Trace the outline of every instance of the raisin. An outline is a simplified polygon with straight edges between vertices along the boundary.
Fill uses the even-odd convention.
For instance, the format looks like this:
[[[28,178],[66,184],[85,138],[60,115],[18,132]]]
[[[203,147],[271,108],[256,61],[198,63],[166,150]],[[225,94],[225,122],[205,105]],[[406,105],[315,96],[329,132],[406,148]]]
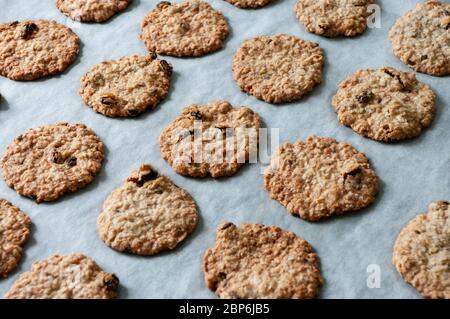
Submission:
[[[173,74],[172,73],[172,67],[168,62],[164,60],[160,60],[160,64],[163,70],[169,75]]]
[[[171,3],[167,1],[162,1],[158,3],[157,6],[159,8],[163,9],[171,5]]]
[[[22,30],[20,34],[20,37],[23,39],[29,39],[32,35],[38,28],[36,24],[34,23],[27,23]]]
[[[364,104],[368,103],[372,98],[375,95],[370,91],[365,91],[360,94],[356,95],[356,99],[359,103]]]
[[[129,109],[127,112],[129,116],[134,117],[140,114],[140,110],[134,109]]]
[[[156,171],[151,170],[151,171],[144,175],[137,177],[131,177],[127,180],[130,182],[131,182],[135,183],[138,187],[142,187],[143,186],[145,182],[156,179],[159,175]]]
[[[69,167],[73,167],[77,165],[77,158],[73,156],[69,157],[66,161],[66,162]]]
[[[193,117],[195,118],[193,119],[199,120],[203,119],[202,118],[201,112],[199,111],[194,111],[189,114]]]
[[[110,93],[104,93],[100,98],[100,102],[105,105],[112,106],[116,104],[117,103],[117,99],[114,94]]]
[[[425,61],[424,60],[428,59],[428,55],[424,54],[426,55],[423,55],[420,57],[421,61]]]
[[[14,21],[10,23],[9,22],[9,26],[14,26],[20,23],[18,21]]]
[[[64,161],[63,157],[62,159],[62,155],[61,153],[57,151],[53,151],[52,156],[51,154],[52,160],[52,162],[56,164],[62,164]]]
[[[361,168],[360,166],[356,166],[352,168],[348,171],[346,173],[345,171],[343,175],[344,181],[350,176],[355,176],[361,172]]]
[[[113,274],[108,274],[104,277],[103,281],[108,291],[109,290],[116,290],[119,284],[119,280],[117,276]]]
[[[152,60],[158,59],[157,58],[157,54],[154,52],[150,52],[150,56]]]

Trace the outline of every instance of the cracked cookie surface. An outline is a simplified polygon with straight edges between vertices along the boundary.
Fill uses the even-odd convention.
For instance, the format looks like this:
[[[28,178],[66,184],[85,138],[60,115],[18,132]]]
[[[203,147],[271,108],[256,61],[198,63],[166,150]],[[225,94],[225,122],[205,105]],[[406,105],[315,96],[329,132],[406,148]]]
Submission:
[[[417,216],[413,219],[402,229],[395,242],[392,261],[398,271],[405,281],[412,285],[426,298],[439,298],[450,299],[450,221],[449,217],[450,213],[450,204],[444,201],[440,201],[429,204],[428,212]]]
[[[22,247],[28,240],[30,233],[31,219],[18,208],[7,201],[3,199],[0,199],[0,277],[7,277],[9,273],[15,269],[22,257]]]
[[[101,167],[104,156],[104,145],[96,134],[83,124],[56,123],[49,125],[33,128],[18,136],[7,148],[1,162],[1,166],[6,183],[19,194],[36,200],[36,202],[52,201],[57,199],[66,193],[73,192],[85,186],[91,182]]]
[[[144,42],[148,50],[160,54],[183,57],[184,56],[201,56],[218,50],[222,48],[229,31],[228,24],[223,14],[211,7],[207,2],[198,0],[188,0],[178,3],[172,3],[165,1],[158,3],[156,7],[145,17],[141,25],[141,32],[140,37]]]
[[[22,273],[5,296],[6,299],[112,299],[116,298],[119,280],[114,274],[105,272],[92,259],[81,254],[69,254],[64,256],[55,255],[44,260],[33,263],[30,271]]]
[[[167,96],[170,86],[170,80],[172,72],[172,66],[164,60],[157,59],[155,54],[144,56],[138,56],[136,55],[123,57],[117,60],[108,60],[93,66],[81,80],[80,95],[87,105],[88,105],[95,111],[109,117],[127,117],[136,116],[148,109],[153,109]]]
[[[320,272],[320,263],[318,257],[309,243],[291,232],[283,230],[275,226],[267,226],[260,224],[243,224],[239,227],[229,222],[225,222],[218,226],[217,231],[215,246],[207,250],[203,259],[203,270],[207,287],[212,290],[221,298],[228,298],[251,299],[255,298],[282,299],[310,299],[316,297],[323,283],[323,279]]]
[[[159,175],[150,165],[144,164],[130,176],[124,184],[110,194],[104,202],[102,211],[97,220],[97,230],[102,240],[110,247],[116,250],[141,255],[152,255],[167,250],[172,250],[188,236],[196,227],[198,220],[198,212],[194,201],[189,193],[172,183],[167,177]]]
[[[233,60],[233,75],[241,90],[269,103],[285,103],[297,100],[310,91],[321,82],[324,59],[323,51],[317,43],[308,42],[287,34],[278,34],[271,36],[260,36],[244,41],[238,49]]]
[[[64,15],[68,16],[73,20],[83,22],[103,22],[109,19],[117,13],[126,9],[131,0],[56,0],[57,7]]]
[[[61,73],[70,65],[74,62],[79,53],[80,47],[80,41],[77,35],[69,28],[54,21],[46,20],[26,20],[26,21],[6,23],[0,23],[0,74],[13,80],[33,80],[47,76]]]
[[[215,101],[204,105],[194,104],[183,109],[182,115],[174,119],[170,125],[163,131],[160,137],[160,147],[161,155],[177,173],[194,177],[202,177],[211,176],[215,178],[234,175],[243,164],[257,153],[259,129],[261,125],[259,115],[246,107],[234,107],[226,101]]]
[[[280,202],[292,214],[309,221],[315,221],[335,215],[339,215],[364,208],[374,202],[379,186],[379,181],[377,176],[370,166],[367,158],[364,154],[359,152],[351,145],[344,143],[338,143],[334,138],[323,138],[311,135],[305,142],[299,140],[292,144],[288,143],[281,145],[272,157],[269,165],[264,172],[264,184],[272,198]]]
[[[368,6],[376,2],[373,0],[299,0],[294,8],[295,13],[299,21],[303,23],[307,31],[320,35],[328,37],[345,36],[351,37],[363,33],[367,27],[367,20],[369,16]]]
[[[350,127],[360,134],[375,140],[387,142],[415,137],[431,124],[435,113],[435,95],[429,86],[418,81],[414,73],[402,72],[389,67],[376,69],[359,70],[344,80],[332,100],[332,104],[337,114],[339,120],[342,124]]]
[[[450,74],[450,4],[432,0],[423,3],[419,3],[415,8],[398,19],[389,31],[389,37],[394,53],[401,61],[409,66],[416,71],[437,76],[442,76]]]

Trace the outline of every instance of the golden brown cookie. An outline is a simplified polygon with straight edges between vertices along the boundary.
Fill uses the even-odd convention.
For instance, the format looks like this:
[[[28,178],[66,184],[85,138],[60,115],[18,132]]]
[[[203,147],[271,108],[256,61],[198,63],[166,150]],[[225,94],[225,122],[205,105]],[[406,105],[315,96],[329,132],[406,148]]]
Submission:
[[[66,68],[74,62],[79,53],[80,47],[80,41],[77,35],[69,28],[54,21],[46,20],[27,20],[22,22],[0,23],[0,75],[7,77],[13,80],[32,80],[63,72]]]
[[[228,25],[222,13],[219,12],[212,8],[207,2],[198,0],[188,0],[175,4],[165,1],[160,2],[144,19],[141,25],[141,32],[140,37],[144,42],[150,52],[181,57],[184,56],[201,56],[218,50],[223,47],[224,41],[228,34]]]
[[[117,13],[126,9],[131,0],[56,0],[57,8],[65,15],[76,21],[85,22],[103,22],[109,19]]]
[[[426,298],[439,298],[450,299],[450,203],[441,201],[432,203],[428,206],[428,212],[417,216],[413,219],[403,228],[398,236],[394,246],[393,257],[393,263],[400,274],[407,282],[413,286]]]
[[[118,60],[111,60],[100,63],[91,68],[88,72],[81,80],[80,94],[86,104],[93,108],[94,111],[110,117],[126,117],[135,116],[143,112],[148,109],[153,109],[166,97],[169,90],[172,71],[171,65],[164,60],[157,59],[155,54],[151,54],[146,56],[138,56],[136,55],[123,57]]]
[[[303,23],[307,31],[320,35],[328,37],[346,36],[351,37],[363,33],[367,27],[367,20],[369,15],[368,6],[374,3],[376,0],[298,0],[294,10],[299,21]]]
[[[163,131],[160,137],[160,147],[161,155],[177,173],[194,177],[202,177],[211,176],[215,178],[232,175],[257,152],[260,119],[257,113],[246,107],[234,107],[225,101],[216,101],[203,105],[193,104],[183,109],[182,115],[174,119],[170,125]]]
[[[320,271],[320,263],[318,257],[309,243],[291,232],[283,230],[275,226],[267,226],[259,224],[243,224],[238,227],[229,222],[225,222],[218,226],[215,246],[207,250],[203,259],[203,269],[207,287],[212,290],[221,298],[252,299],[256,298],[285,299],[308,299],[315,298],[318,294],[323,281]]]
[[[379,181],[377,176],[370,166],[367,158],[364,154],[359,152],[351,145],[344,143],[338,143],[335,139],[312,136],[304,142],[299,140],[292,144],[288,143],[281,145],[271,159],[270,164],[264,172],[264,184],[272,198],[280,202],[292,214],[309,221],[315,221],[335,215],[340,215],[351,211],[355,211],[370,205],[375,199],[378,191]]]
[[[394,54],[414,70],[432,75],[441,76],[450,74],[450,4],[433,0],[429,0],[419,4],[413,9],[398,19],[389,32],[389,36],[393,49]]]
[[[194,230],[198,221],[198,212],[194,201],[189,193],[172,183],[167,177],[159,175],[150,165],[144,164],[130,176],[122,186],[112,192],[104,202],[102,211],[97,220],[97,229],[101,238],[107,245],[116,250],[141,255],[152,255],[167,250],[172,250]]]
[[[114,274],[105,272],[92,259],[81,254],[69,254],[64,256],[55,255],[44,260],[33,263],[30,271],[22,273],[5,296],[6,299],[116,299],[119,280]]]
[[[308,42],[287,34],[278,34],[271,36],[261,36],[245,41],[238,49],[233,60],[233,75],[241,90],[269,103],[283,103],[297,100],[310,91],[321,82],[324,59],[323,51],[317,43]]]
[[[20,195],[32,198],[37,202],[52,201],[57,199],[66,193],[75,191],[85,186],[91,182],[101,167],[104,156],[104,147],[97,135],[83,124],[58,123],[30,129],[23,134],[18,136],[7,148],[1,162],[3,176],[8,186],[16,190]]]
[[[13,205],[9,202],[3,199],[0,199],[0,277],[6,277],[11,271],[15,269],[22,256],[22,247],[28,240],[30,233],[31,219],[18,208]]]
[[[418,81],[414,73],[402,72],[389,67],[377,69],[360,70],[350,76],[341,83],[337,92],[332,100],[332,104],[338,116],[339,121],[343,124],[350,127],[361,135],[377,140],[386,142],[415,137],[431,124],[435,113],[435,95],[429,86]]]

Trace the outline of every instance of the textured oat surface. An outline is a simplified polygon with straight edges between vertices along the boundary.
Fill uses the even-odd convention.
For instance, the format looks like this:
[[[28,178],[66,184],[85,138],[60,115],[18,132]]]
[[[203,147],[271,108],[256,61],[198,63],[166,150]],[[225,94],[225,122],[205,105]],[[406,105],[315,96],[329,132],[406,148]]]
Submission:
[[[377,69],[360,70],[346,78],[340,85],[338,91],[331,101],[341,123],[350,127],[361,135],[377,140],[386,142],[414,137],[420,134],[422,130],[430,125],[434,117],[435,111],[435,95],[429,86],[417,80],[414,73],[402,72],[389,67]]]
[[[33,128],[18,136],[7,148],[1,162],[1,166],[5,182],[19,194],[36,200],[36,202],[52,201],[57,199],[65,193],[72,192],[89,184],[93,179],[101,167],[104,156],[104,148],[103,144],[94,132],[82,124],[57,123],[55,124]]]
[[[172,71],[172,67],[164,60],[156,59],[156,56],[151,54],[146,56],[138,56],[136,55],[123,57],[118,60],[109,60],[93,66],[81,80],[80,94],[86,104],[92,107],[95,111],[110,117],[124,117],[135,116],[141,113],[147,109],[153,109],[165,98],[169,90]]]
[[[125,9],[132,0],[56,0],[57,7],[61,12],[75,21],[88,22],[103,22],[107,20],[117,13]]]
[[[450,74],[450,4],[432,0],[419,4],[413,9],[398,19],[389,31],[389,36],[394,54],[414,70],[432,75],[441,76]]]
[[[334,215],[338,215],[363,208],[371,204],[375,199],[378,189],[378,177],[370,167],[367,157],[362,153],[358,152],[353,146],[345,143],[338,143],[335,139],[312,136],[304,142],[299,140],[293,144],[288,143],[281,145],[272,158],[264,174],[264,183],[272,198],[280,202],[291,213],[309,221],[314,221]]]
[[[29,237],[30,231],[31,219],[20,210],[9,202],[3,199],[0,199],[0,277],[6,277],[11,271],[15,269],[22,256],[22,246],[25,244]]]
[[[107,245],[116,250],[142,255],[152,255],[165,250],[172,250],[189,235],[197,225],[198,217],[196,205],[189,193],[172,183],[167,177],[159,175],[150,165],[144,164],[130,176],[122,186],[112,192],[104,202],[102,211],[97,220],[97,229],[101,238]]]
[[[345,36],[355,36],[364,32],[367,26],[367,19],[369,15],[368,6],[374,3],[374,0],[298,0],[294,10],[297,17],[303,24],[307,31],[328,37]]]
[[[162,157],[168,162],[177,173],[195,177],[203,177],[208,176],[217,177],[230,176],[236,173],[241,166],[256,154],[260,124],[260,116],[247,107],[234,107],[225,101],[216,101],[203,105],[193,104],[183,109],[182,115],[175,118],[172,122],[162,133],[160,137],[160,149]]]
[[[207,2],[198,0],[189,0],[178,3],[161,2],[145,17],[141,25],[141,33],[140,37],[144,42],[149,51],[167,55],[180,56],[201,56],[219,50],[223,45],[228,33],[228,25],[226,20],[222,13],[212,8]]]
[[[432,203],[428,206],[428,212],[417,216],[408,223],[401,231],[395,243],[393,255],[393,263],[402,277],[419,291],[425,298],[441,298],[450,299],[450,203],[441,201]]]
[[[0,74],[14,80],[32,80],[63,72],[77,58],[80,48],[80,41],[77,35],[70,29],[54,21],[46,20],[27,20],[19,22],[0,23]]]
[[[283,230],[275,226],[267,226],[260,224],[243,224],[238,227],[228,221],[218,225],[215,246],[206,252],[203,259],[203,269],[207,287],[214,291],[220,298],[281,298],[309,299],[316,297],[323,282],[320,270],[319,259],[310,244],[303,239],[288,231]]]
[[[240,8],[258,8],[266,5],[275,0],[224,0]]]
[[[62,256],[56,255],[43,260],[33,263],[30,271],[22,273],[14,284],[5,295],[5,299],[111,299],[116,298],[119,280],[114,274],[105,272],[92,259],[81,254],[70,254]]]
[[[270,103],[278,103],[291,102],[299,99],[321,82],[324,59],[323,51],[317,43],[308,42],[287,34],[278,34],[271,36],[259,36],[244,42],[237,51],[233,60],[233,75],[241,90]]]

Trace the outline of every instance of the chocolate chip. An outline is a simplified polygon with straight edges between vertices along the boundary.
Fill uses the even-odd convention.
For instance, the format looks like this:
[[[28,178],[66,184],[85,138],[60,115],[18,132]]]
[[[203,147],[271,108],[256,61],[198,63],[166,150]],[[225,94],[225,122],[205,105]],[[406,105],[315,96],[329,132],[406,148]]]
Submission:
[[[119,280],[117,276],[114,274],[108,274],[103,278],[103,282],[107,289],[108,290],[116,290],[119,284]]]
[[[356,94],[356,99],[359,103],[364,104],[368,103],[372,98],[375,95],[370,91],[365,91],[361,93],[357,95]]]
[[[199,111],[194,111],[189,114],[193,117],[195,118],[193,119],[199,120],[203,119],[202,118],[201,112]]]
[[[29,39],[36,30],[38,30],[38,28],[36,24],[34,23],[27,23],[22,30],[20,34],[20,37],[23,39]]]
[[[77,158],[73,156],[69,157],[66,161],[66,162],[69,167],[73,167],[77,165]]]

